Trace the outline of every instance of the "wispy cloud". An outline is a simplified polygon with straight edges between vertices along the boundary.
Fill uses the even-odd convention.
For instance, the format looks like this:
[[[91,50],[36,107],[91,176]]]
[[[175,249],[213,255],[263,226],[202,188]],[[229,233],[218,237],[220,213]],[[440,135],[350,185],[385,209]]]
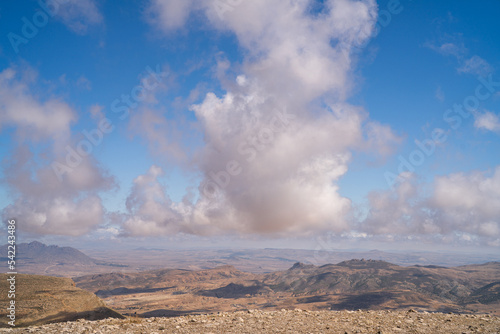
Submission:
[[[57,0],[48,0],[48,5],[56,9],[55,14],[67,27],[76,33],[83,35],[87,33],[88,29],[93,26],[97,26],[102,24],[104,20],[102,15],[95,1],[93,0],[67,0],[63,1]]]
[[[440,44],[436,44],[427,42],[425,46],[438,53],[444,56],[453,56],[457,58],[461,58],[463,55],[467,53],[467,50],[463,44],[464,43],[458,42],[447,42]]]
[[[466,59],[457,70],[460,73],[464,73],[476,75],[485,76],[493,72],[493,68],[487,61],[480,57],[475,55],[470,58]]]
[[[90,90],[92,89],[92,85],[89,79],[88,79],[83,75],[79,77],[76,82],[77,87],[82,88],[80,89]]]
[[[494,68],[484,59],[477,55],[467,56],[469,52],[462,41],[462,36],[458,36],[452,39],[454,40],[438,44],[428,42],[424,44],[424,46],[444,56],[450,56],[455,57],[458,63],[457,72],[462,73],[475,75],[486,76],[494,71]]]
[[[167,32],[182,27],[193,9],[197,2],[193,0],[152,0],[145,12],[147,21],[154,25],[164,32]]]
[[[435,93],[435,97],[441,102],[444,102],[445,98],[445,95],[441,87],[442,86],[438,86]]]

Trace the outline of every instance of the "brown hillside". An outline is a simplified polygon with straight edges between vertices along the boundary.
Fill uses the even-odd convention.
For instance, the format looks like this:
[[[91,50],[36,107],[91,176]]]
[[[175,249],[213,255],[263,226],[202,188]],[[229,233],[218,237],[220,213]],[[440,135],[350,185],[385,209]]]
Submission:
[[[77,288],[71,279],[36,275],[16,274],[16,290],[15,294],[16,308],[16,326],[42,325],[42,324],[80,319],[85,319],[96,320],[111,317],[122,318],[121,315],[107,307],[102,300],[90,292]],[[0,327],[11,327],[6,323],[10,320],[7,317],[7,306],[9,302],[7,291],[9,291],[8,275],[2,274],[0,277],[0,291],[2,291],[0,298]]]

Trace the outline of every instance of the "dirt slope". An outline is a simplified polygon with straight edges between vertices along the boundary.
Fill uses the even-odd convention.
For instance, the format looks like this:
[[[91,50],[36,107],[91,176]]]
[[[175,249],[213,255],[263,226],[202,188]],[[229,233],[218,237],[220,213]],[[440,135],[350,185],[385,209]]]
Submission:
[[[77,288],[71,279],[37,275],[17,274],[15,288],[16,314],[16,326],[25,326],[80,319],[103,319],[109,317],[122,317],[121,315],[107,307],[102,300],[90,292]],[[7,291],[9,291],[8,275],[2,274],[0,277],[0,291],[2,292],[0,296],[0,327],[7,327],[9,319],[7,317],[7,308],[9,301]]]

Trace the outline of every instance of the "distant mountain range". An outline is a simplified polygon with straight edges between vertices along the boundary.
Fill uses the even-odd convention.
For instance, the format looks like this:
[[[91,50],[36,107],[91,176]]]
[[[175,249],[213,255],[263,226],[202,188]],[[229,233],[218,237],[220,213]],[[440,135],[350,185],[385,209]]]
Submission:
[[[255,274],[238,271],[232,265],[202,271],[180,270],[157,270],[138,273],[118,273],[83,276],[75,279],[77,286],[95,293],[106,300],[112,300],[116,309],[125,314],[132,308],[143,311],[143,315],[172,315],[198,312],[202,309],[208,312],[248,309],[252,308],[271,309],[290,308],[339,310],[344,309],[392,309],[411,308],[430,311],[453,312],[470,312],[474,311],[495,312],[500,309],[500,262],[454,267],[424,266],[413,266],[405,267],[378,260],[353,260],[319,266],[300,263],[294,264],[290,269],[266,274]],[[157,309],[158,302],[166,304],[163,311]]]
[[[404,298],[417,297],[423,300],[430,299],[442,303],[455,304],[460,307],[475,302],[488,304],[500,302],[499,286],[500,272],[500,262],[494,262],[478,265],[456,267],[420,266],[402,267],[384,261],[368,260],[351,260],[335,264],[329,264],[318,267],[310,265],[296,264],[287,271],[267,274],[261,282],[275,291],[288,291],[300,296],[305,295],[354,294],[354,300],[347,299],[339,305],[332,303],[332,308],[365,308],[373,306],[382,305],[386,302],[397,302],[399,297],[404,296],[401,302],[405,302]],[[483,298],[486,292],[489,298]],[[378,294],[379,298],[372,298]]]
[[[97,260],[72,247],[61,247],[53,245],[48,246],[38,241],[34,241],[29,243],[21,243],[16,245],[16,266],[19,272],[30,274],[48,274],[56,276],[68,276],[87,271],[110,271],[115,267],[128,267],[125,265],[115,264]],[[8,244],[1,246],[1,255],[5,256],[7,253]],[[7,257],[0,257],[1,263],[7,263]]]
[[[34,241],[29,243],[16,244],[16,259],[21,264],[28,264],[32,263],[37,264],[59,263],[64,264],[72,264],[91,265],[96,264],[97,260],[91,258],[75,248],[69,247],[61,247],[53,245],[48,246],[38,241]],[[2,254],[7,254],[7,244],[2,247]]]
[[[201,249],[162,249],[141,247],[133,249],[114,249],[96,250],[90,249],[85,251],[87,255],[109,262],[127,264],[136,271],[143,271],[166,268],[171,268],[195,270],[209,269],[224,265],[231,265],[239,270],[254,273],[266,273],[289,269],[295,262],[300,262],[320,266],[326,264],[337,263],[355,258],[359,259],[363,258],[367,259],[380,260],[403,266],[422,265],[432,265],[448,267],[495,261],[500,261],[500,254],[489,254],[485,253],[475,254],[458,254],[424,251],[388,252],[376,250],[328,250],[320,251],[301,249]],[[125,251],[128,256],[123,256]]]

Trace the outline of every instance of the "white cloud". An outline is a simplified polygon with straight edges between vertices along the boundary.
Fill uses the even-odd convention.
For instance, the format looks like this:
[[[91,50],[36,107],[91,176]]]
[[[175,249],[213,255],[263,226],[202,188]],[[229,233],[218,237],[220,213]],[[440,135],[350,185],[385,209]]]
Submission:
[[[0,72],[0,127],[11,126],[16,126],[18,135],[24,139],[35,140],[51,138],[55,139],[60,138],[67,138],[70,133],[70,124],[76,121],[76,113],[66,104],[57,99],[50,99],[40,102],[29,93],[29,86],[35,79],[31,73],[26,79],[24,71],[20,73],[12,67]]]
[[[386,158],[392,155],[395,151],[402,141],[402,137],[398,137],[392,130],[389,125],[384,125],[374,121],[373,121],[366,124],[364,128],[366,135],[366,147],[368,152],[372,152],[379,158]]]
[[[95,1],[93,0],[50,0],[46,2],[53,10],[55,14],[68,28],[77,33],[83,35],[87,33],[89,27],[99,25],[103,23],[103,17]]]
[[[15,217],[20,222],[19,226],[23,231],[36,235],[51,234],[77,236],[89,233],[93,226],[102,222],[104,211],[99,197],[95,196],[88,196],[81,200],[75,200],[62,197],[57,197],[45,200],[39,198],[35,199],[29,197],[22,200],[17,201],[13,204],[6,207],[3,214],[8,217]]]
[[[420,191],[416,184],[415,175],[405,175],[403,182],[400,182],[394,191],[389,190],[377,192],[371,192],[368,197],[370,210],[367,217],[363,223],[361,229],[371,234],[382,234],[409,235],[421,233],[439,233],[440,229],[431,222],[427,221],[420,206],[415,203],[415,199],[420,198]]]
[[[218,214],[218,220],[228,220],[223,223],[241,232],[274,233],[305,233],[319,229],[331,229],[337,231],[348,229],[345,217],[350,208],[350,201],[338,194],[338,187],[334,184],[347,170],[347,165],[350,159],[349,146],[361,142],[361,117],[351,108],[344,106],[335,110],[337,117],[327,113],[316,119],[308,119],[295,108],[284,111],[274,110],[274,105],[257,97],[251,101],[245,101],[246,96],[225,95],[222,99],[210,94],[202,104],[195,107],[196,115],[204,125],[207,145],[199,162],[205,174],[205,179],[201,187],[203,205],[208,211],[199,213],[208,217],[213,208]],[[249,110],[259,110],[264,115],[252,120]],[[210,186],[216,187],[218,197],[211,198]],[[230,168],[230,164],[237,164],[238,168]]]
[[[493,72],[492,66],[486,61],[482,58],[476,55],[475,55],[470,58],[462,62],[461,66],[457,69],[459,73],[464,73],[478,75],[482,76],[486,76],[492,72]]]
[[[468,174],[458,173],[436,178],[432,186],[432,193],[426,196],[423,188],[414,177],[408,177],[398,185],[395,192],[388,191],[374,192],[369,195],[370,211],[360,229],[372,234],[386,234],[422,236],[435,234],[452,237],[467,235],[480,237],[478,242],[487,243],[494,241],[500,236],[500,166],[495,169],[491,176],[481,172],[472,172]]]
[[[173,203],[168,197],[165,192],[165,187],[161,185],[158,179],[163,173],[162,169],[156,166],[152,166],[147,174],[138,176],[135,180],[131,193],[127,198],[126,205],[129,215],[127,216],[123,225],[126,232],[135,235],[161,235],[179,232],[182,222],[182,218],[172,207]]]
[[[489,111],[485,111],[484,113],[478,113],[474,115],[475,119],[474,126],[479,129],[482,129],[494,132],[500,132],[500,118],[495,114]]]
[[[462,226],[466,232],[471,232],[480,233],[486,226],[490,226],[489,230],[491,230],[491,224],[500,223],[499,219],[500,215],[500,168],[498,166],[491,177],[487,177],[484,173],[474,172],[468,174],[458,173],[445,177],[441,177],[436,180],[433,199],[433,203],[442,210],[442,215],[450,224]]]
[[[36,76],[23,73],[10,68],[0,73],[0,121],[3,128],[14,128],[18,142],[12,143],[13,153],[4,167],[5,184],[14,196],[13,203],[2,210],[3,218],[16,217],[21,223],[18,228],[28,233],[39,234],[80,235],[86,233],[104,221],[104,209],[97,192],[110,189],[114,186],[114,181],[98,164],[91,156],[82,157],[80,164],[66,173],[61,182],[50,165],[53,160],[65,161],[67,145],[75,144],[76,138],[72,138],[70,126],[76,119],[76,112],[64,102],[56,98],[42,99],[32,94],[32,87],[36,82]],[[32,150],[33,144],[41,144],[37,150]],[[33,73],[30,68],[27,73]]]

